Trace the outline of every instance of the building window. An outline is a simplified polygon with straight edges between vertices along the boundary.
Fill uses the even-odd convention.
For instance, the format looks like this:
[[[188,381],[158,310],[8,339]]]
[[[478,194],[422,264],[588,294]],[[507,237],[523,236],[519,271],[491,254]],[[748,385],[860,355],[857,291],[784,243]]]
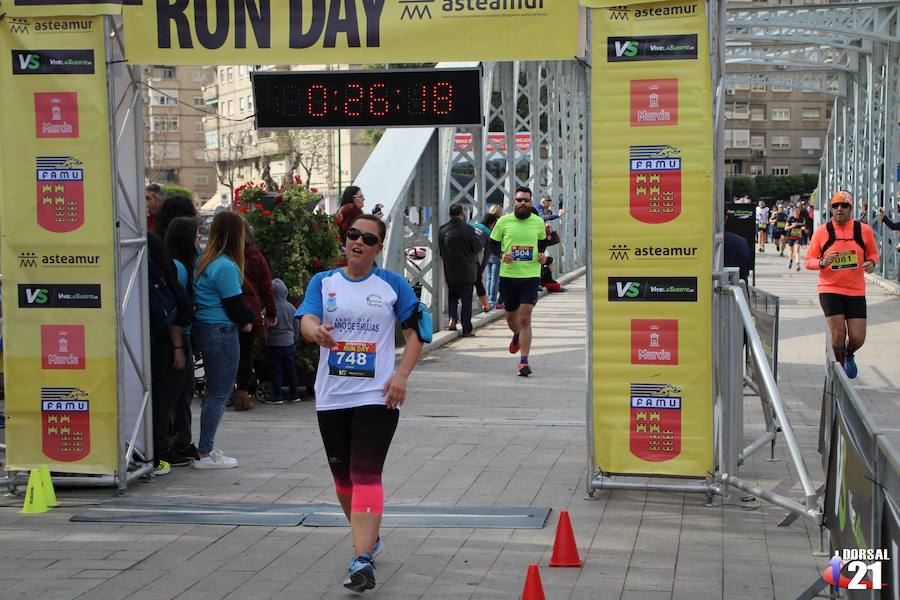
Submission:
[[[153,116],[151,119],[151,123],[150,128],[151,132],[177,132],[179,129],[179,118],[176,116]]]
[[[749,83],[736,83],[738,84],[734,84],[734,89],[737,91],[750,91],[751,87]]]
[[[177,105],[177,91],[171,90],[150,90],[150,102],[151,106],[172,106]]]
[[[802,165],[801,169],[801,173],[805,175],[819,175],[819,165]]]
[[[227,104],[227,109],[226,114],[228,115],[232,115],[233,113],[233,101],[228,99]]]
[[[244,78],[245,74],[245,66],[242,65],[238,67],[238,77],[237,77],[239,80]]]
[[[765,121],[765,107],[752,107],[750,110],[750,119],[753,121]]]
[[[195,123],[195,132],[198,133],[204,133],[204,125],[202,121],[198,121],[196,122]]]
[[[252,111],[253,109],[253,97],[254,96],[251,95],[247,96],[247,102],[248,110]]]
[[[204,161],[206,160],[206,154],[204,149],[199,148],[194,150],[194,156],[195,160]]]
[[[790,108],[771,108],[771,119],[774,121],[790,121],[791,117],[791,112]]]
[[[750,144],[750,130],[732,130],[732,147],[737,148],[749,148]]]
[[[821,150],[821,137],[801,137],[801,149],[806,150]]]
[[[801,118],[808,121],[815,120],[817,121],[820,120],[820,108],[801,108]]]
[[[771,84],[771,92],[790,92],[792,89],[791,85],[792,83],[792,79],[784,79],[780,82]]]
[[[757,176],[765,174],[765,169],[764,165],[756,164],[750,164],[750,176]]]
[[[765,135],[751,135],[750,140],[750,147],[753,149],[765,149]]]
[[[240,97],[239,100],[239,111],[242,113],[246,112],[246,101],[245,97]]]
[[[771,140],[772,148],[775,149],[791,149],[791,140],[789,136],[772,136]]]
[[[176,79],[176,69],[173,67],[165,67],[161,69],[162,77],[164,79]]]
[[[227,75],[227,81],[229,82],[233,81],[234,77],[234,71],[233,67],[229,67],[226,69]]]
[[[193,99],[193,105],[196,106],[203,106],[204,104],[204,100],[202,96],[194,96]]]
[[[219,139],[217,131],[206,132],[206,147],[208,150],[217,149],[219,146]]]
[[[207,175],[197,175],[195,181],[197,185],[208,185],[209,181],[209,179]]]
[[[725,88],[726,95],[734,95],[735,93],[735,86],[733,85],[726,85]]]
[[[219,82],[221,83],[225,83],[225,70],[223,67],[219,72]]]
[[[773,166],[771,169],[771,174],[778,176],[786,176],[790,175],[790,170],[789,166]]]
[[[767,85],[762,83],[753,83],[755,84],[751,84],[751,92],[758,93],[765,93],[767,90]]]
[[[192,73],[192,78],[194,82],[201,83],[205,83],[205,75],[204,70],[200,69],[195,69]]]
[[[151,158],[160,161],[180,159],[180,144],[177,142],[166,142],[162,143],[150,143],[150,152]]]

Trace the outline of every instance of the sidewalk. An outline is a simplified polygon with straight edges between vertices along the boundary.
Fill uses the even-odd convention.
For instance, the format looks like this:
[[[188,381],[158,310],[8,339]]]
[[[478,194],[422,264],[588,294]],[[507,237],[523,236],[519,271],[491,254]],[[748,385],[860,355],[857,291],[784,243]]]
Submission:
[[[363,596],[388,600],[519,599],[528,563],[539,562],[547,600],[793,598],[820,575],[826,561],[811,554],[818,546],[818,529],[801,520],[788,529],[776,527],[784,511],[737,494],[711,508],[696,494],[601,491],[594,500],[585,499],[585,287],[582,279],[568,285],[569,292],[542,298],[535,312],[535,345],[530,355],[535,374],[526,380],[515,375],[515,358],[506,352],[509,334],[502,319],[477,330],[477,337],[456,340],[426,356],[410,379],[410,393],[386,466],[384,484],[387,504],[445,506],[546,506],[554,509],[544,530],[395,528],[382,530],[386,548],[378,560],[378,589]],[[339,586],[351,551],[349,528],[289,528],[83,523],[67,521],[82,505],[109,499],[109,490],[59,491],[63,506],[43,515],[18,515],[21,499],[4,498],[0,515],[0,598],[162,600],[347,599],[357,597]],[[225,452],[240,459],[241,468],[216,472],[182,468],[151,481],[135,483],[128,491],[129,500],[232,501],[298,503],[334,502],[332,481],[321,446],[312,403],[286,406],[258,406],[250,413],[227,412],[217,440]],[[768,253],[761,255],[758,285],[782,297],[781,385],[808,464],[817,485],[823,478],[815,449],[822,378],[823,323],[814,292],[814,274],[789,272]],[[900,424],[895,388],[899,379],[890,342],[900,333],[900,299],[873,291],[869,312],[875,326],[860,359],[860,385],[881,423]],[[740,470],[745,479],[795,498],[802,496],[780,439],[775,462],[767,462],[765,450],[753,456]],[[580,569],[547,569],[559,509],[569,509],[584,566]],[[755,398],[747,397],[747,437],[762,430]]]

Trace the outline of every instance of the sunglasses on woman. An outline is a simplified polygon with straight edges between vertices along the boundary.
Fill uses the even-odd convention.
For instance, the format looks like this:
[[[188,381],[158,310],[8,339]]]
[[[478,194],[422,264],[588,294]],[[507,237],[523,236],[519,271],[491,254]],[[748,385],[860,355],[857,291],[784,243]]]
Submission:
[[[351,228],[347,230],[347,238],[353,241],[357,240],[361,237],[364,244],[368,246],[375,246],[381,242],[377,235],[367,232],[365,233],[355,228]]]
[[[831,204],[832,209],[833,208],[839,208],[848,209],[851,207],[851,203],[847,202],[838,202]]]

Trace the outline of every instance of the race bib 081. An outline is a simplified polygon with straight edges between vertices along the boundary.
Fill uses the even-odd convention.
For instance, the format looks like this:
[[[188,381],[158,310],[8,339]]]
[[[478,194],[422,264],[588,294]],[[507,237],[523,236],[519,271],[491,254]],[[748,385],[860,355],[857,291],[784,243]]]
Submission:
[[[858,256],[856,250],[848,250],[844,251],[840,251],[831,266],[831,270],[854,269],[858,267]]]
[[[334,376],[375,378],[376,344],[369,342],[336,342],[337,348],[330,351],[328,359],[329,374]]]

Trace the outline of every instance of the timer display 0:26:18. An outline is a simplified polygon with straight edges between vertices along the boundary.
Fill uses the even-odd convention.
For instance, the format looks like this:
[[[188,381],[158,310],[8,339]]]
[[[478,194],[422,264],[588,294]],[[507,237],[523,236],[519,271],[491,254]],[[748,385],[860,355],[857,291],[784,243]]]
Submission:
[[[456,125],[481,125],[480,70],[451,70],[433,69],[425,71],[389,71],[290,73],[256,73],[254,79],[254,86],[257,126],[262,129],[273,128]]]

